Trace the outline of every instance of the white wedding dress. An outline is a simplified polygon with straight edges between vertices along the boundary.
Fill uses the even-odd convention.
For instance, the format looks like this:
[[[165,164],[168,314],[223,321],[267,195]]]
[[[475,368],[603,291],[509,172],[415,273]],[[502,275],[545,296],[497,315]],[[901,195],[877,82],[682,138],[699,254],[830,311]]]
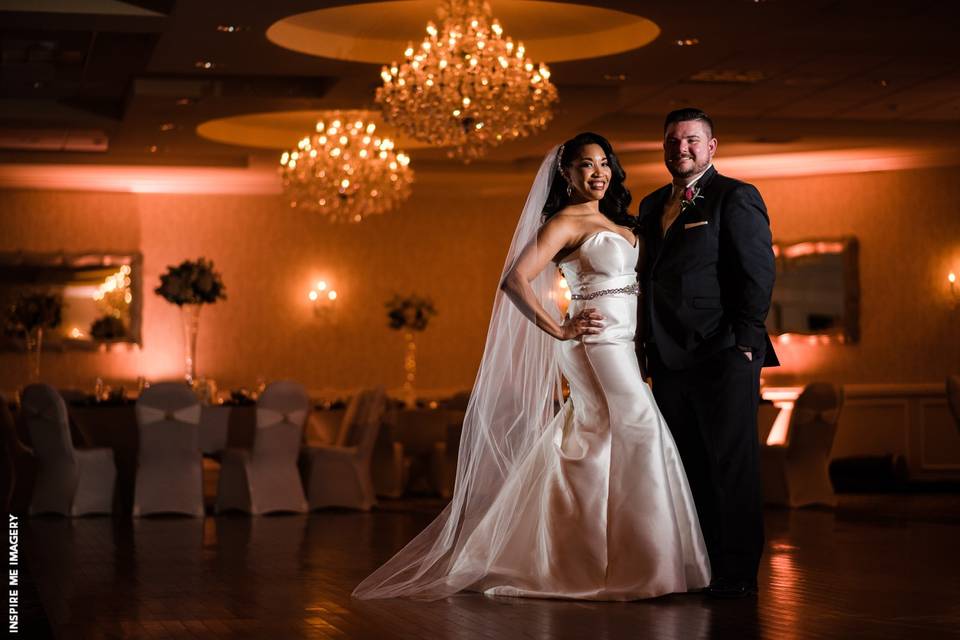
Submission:
[[[470,588],[495,595],[608,600],[632,600],[705,587],[710,581],[709,562],[694,504],[678,451],[650,390],[641,377],[634,348],[638,303],[635,293],[610,293],[584,300],[572,300],[569,314],[593,307],[604,316],[602,333],[557,343],[561,370],[568,382],[571,395],[530,454],[511,475],[484,518],[468,538],[451,569],[451,574],[473,574],[482,566],[483,577]],[[592,235],[560,264],[571,291],[581,295],[636,285],[637,248],[616,232],[602,231]],[[492,535],[503,537],[495,557],[488,556]]]
[[[595,307],[604,317],[602,332],[578,340],[558,341],[540,329],[497,289],[483,356],[464,419],[453,497],[440,516],[356,587],[352,595],[364,599],[406,597],[436,600],[466,590],[498,595],[601,600],[631,600],[702,588],[710,582],[710,567],[692,496],[674,441],[639,370],[633,342],[637,327],[636,267],[639,249],[613,230],[593,234],[559,264],[575,298],[568,313]],[[523,209],[504,264],[501,283],[524,250],[536,250],[546,200],[556,175],[559,147],[554,147],[543,159]],[[542,307],[558,321],[555,272],[548,268],[529,283]],[[570,395],[557,412],[562,373],[569,383]]]

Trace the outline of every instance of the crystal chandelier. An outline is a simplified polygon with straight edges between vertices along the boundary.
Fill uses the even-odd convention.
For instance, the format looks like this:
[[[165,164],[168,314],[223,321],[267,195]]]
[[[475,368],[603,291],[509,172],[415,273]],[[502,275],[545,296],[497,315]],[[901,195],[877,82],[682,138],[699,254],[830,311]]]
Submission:
[[[405,62],[382,68],[383,86],[377,89],[376,100],[381,106],[386,120],[411,137],[434,145],[454,147],[450,155],[457,155],[468,161],[482,155],[489,148],[544,128],[552,116],[551,106],[557,99],[557,89],[550,81],[550,70],[543,64],[535,65],[525,54],[524,46],[503,35],[503,28],[493,16],[488,3],[475,0],[445,0],[438,11],[440,26],[428,21],[425,37],[417,51],[411,44],[405,51]]]
[[[280,162],[283,187],[291,206],[318,212],[337,222],[359,222],[369,215],[384,213],[395,207],[410,195],[413,172],[409,165],[410,157],[394,149],[394,141],[375,135],[376,125],[368,120],[367,114],[358,112],[332,113],[327,120],[316,122],[315,132],[299,141],[296,149],[283,153]]]

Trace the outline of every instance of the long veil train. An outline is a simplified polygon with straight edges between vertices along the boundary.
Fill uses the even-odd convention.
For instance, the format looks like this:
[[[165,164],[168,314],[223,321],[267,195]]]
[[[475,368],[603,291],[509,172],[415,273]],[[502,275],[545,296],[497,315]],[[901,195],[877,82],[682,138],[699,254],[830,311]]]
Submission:
[[[529,454],[556,412],[556,401],[561,399],[560,372],[552,338],[538,328],[522,314],[498,287],[495,298],[483,356],[464,419],[454,493],[451,501],[440,515],[404,548],[357,586],[353,593],[355,597],[366,599],[406,596],[428,599],[442,598],[468,587],[482,577],[482,570],[475,565],[470,570],[453,572],[452,568],[464,543],[483,518],[514,469]],[[535,241],[542,219],[542,211],[557,170],[557,146],[544,157],[525,203],[504,264],[501,282],[527,245]],[[530,284],[544,308],[559,315],[554,295],[554,275],[548,268]],[[494,534],[490,539],[489,555],[494,556],[508,536]]]

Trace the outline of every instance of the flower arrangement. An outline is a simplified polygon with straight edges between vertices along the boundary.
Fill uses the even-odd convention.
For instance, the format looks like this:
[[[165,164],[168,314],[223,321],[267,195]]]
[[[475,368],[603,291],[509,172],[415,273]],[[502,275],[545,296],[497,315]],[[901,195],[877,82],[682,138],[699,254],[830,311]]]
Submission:
[[[701,199],[704,197],[700,192],[700,187],[691,185],[686,188],[683,193],[680,204],[681,212],[685,211],[686,209],[695,205],[697,199]]]
[[[187,304],[211,304],[220,299],[226,299],[225,288],[220,274],[214,270],[213,262],[201,257],[194,261],[186,260],[177,266],[169,265],[167,270],[160,278],[160,285],[153,290],[169,302],[180,306]]]
[[[61,294],[31,291],[27,291],[20,294],[7,309],[4,327],[9,334],[22,333],[28,355],[28,367],[29,381],[34,382],[40,380],[40,368],[44,329],[54,329],[61,324],[63,303]]]
[[[121,319],[109,314],[97,318],[91,325],[90,330],[90,336],[96,340],[107,340],[120,339],[127,336],[127,327]]]
[[[51,293],[35,292],[26,292],[19,295],[17,299],[8,307],[6,317],[7,331],[12,332],[21,332],[30,335],[37,329],[54,329],[61,324],[63,303],[60,295]]]
[[[422,331],[426,329],[430,318],[438,314],[430,298],[422,298],[412,294],[406,297],[396,295],[386,303],[388,322],[389,328],[396,330],[403,330]]]

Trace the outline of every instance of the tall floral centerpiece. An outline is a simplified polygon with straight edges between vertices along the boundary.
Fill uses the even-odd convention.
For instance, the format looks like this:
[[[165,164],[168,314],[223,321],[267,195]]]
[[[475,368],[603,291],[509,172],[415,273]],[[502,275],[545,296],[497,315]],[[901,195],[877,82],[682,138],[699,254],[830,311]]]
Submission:
[[[192,387],[197,380],[196,351],[201,305],[214,303],[218,300],[226,298],[225,287],[220,274],[214,270],[213,262],[201,257],[194,261],[187,260],[176,266],[170,265],[160,279],[160,285],[153,290],[167,301],[180,307],[184,333],[185,359],[185,380]]]
[[[28,361],[28,382],[38,382],[40,378],[40,359],[42,348],[44,329],[54,329],[61,324],[62,310],[63,305],[61,296],[53,293],[37,292],[26,292],[19,295],[7,310],[6,324],[9,332],[24,335]]]
[[[406,345],[404,360],[405,377],[403,387],[404,402],[407,408],[415,408],[416,404],[415,384],[416,372],[416,345],[414,332],[422,332],[427,328],[430,318],[438,314],[430,298],[422,298],[415,295],[404,296],[396,295],[386,303],[388,320],[388,326],[392,329],[403,332]]]

